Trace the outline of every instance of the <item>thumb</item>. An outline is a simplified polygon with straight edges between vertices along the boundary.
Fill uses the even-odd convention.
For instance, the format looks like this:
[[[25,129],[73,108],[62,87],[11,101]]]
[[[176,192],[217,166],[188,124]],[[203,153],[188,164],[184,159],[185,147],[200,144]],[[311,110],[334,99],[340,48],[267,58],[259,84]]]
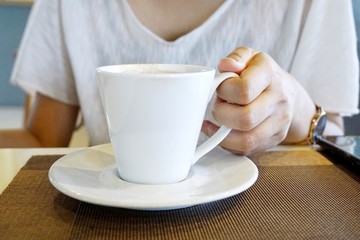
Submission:
[[[234,72],[240,74],[246,67],[251,60],[251,59],[259,52],[251,48],[245,47],[240,47],[236,49],[226,57],[221,60],[218,66],[219,71],[222,72]]]

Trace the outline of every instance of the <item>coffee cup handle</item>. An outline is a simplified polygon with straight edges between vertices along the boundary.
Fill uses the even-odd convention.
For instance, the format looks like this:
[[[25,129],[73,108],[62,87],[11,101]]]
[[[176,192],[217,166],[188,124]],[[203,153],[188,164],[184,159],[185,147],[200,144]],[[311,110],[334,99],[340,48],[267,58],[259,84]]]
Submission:
[[[196,148],[193,160],[192,165],[196,163],[199,159],[214,148],[230,133],[231,129],[223,125],[222,125],[217,132],[206,141]],[[215,78],[209,97],[208,101],[209,103],[218,86],[225,80],[232,77],[237,77],[239,76],[235,73],[231,72],[223,72],[225,73],[221,73]]]

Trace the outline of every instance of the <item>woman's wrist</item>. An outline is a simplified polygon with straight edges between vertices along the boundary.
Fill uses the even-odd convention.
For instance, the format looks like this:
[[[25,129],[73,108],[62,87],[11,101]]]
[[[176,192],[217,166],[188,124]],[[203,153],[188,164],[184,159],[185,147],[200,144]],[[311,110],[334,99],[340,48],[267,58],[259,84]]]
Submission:
[[[313,102],[310,97],[307,93],[294,78],[294,84],[297,90],[297,93],[295,99],[295,104],[293,110],[293,115],[291,124],[286,137],[283,142],[285,144],[291,144],[298,143],[306,141],[309,135],[312,120],[316,114],[316,106]]]

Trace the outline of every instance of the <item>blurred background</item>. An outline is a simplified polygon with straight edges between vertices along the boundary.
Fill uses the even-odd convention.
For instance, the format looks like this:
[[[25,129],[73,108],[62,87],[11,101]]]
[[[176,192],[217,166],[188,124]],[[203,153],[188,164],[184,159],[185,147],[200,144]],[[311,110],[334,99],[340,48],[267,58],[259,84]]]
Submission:
[[[31,7],[32,0],[0,0],[0,128],[9,128],[20,127],[23,122],[23,107],[25,99],[25,95],[19,88],[12,86],[9,82],[14,60],[26,23]],[[360,135],[360,114],[346,119],[345,118],[346,134]],[[360,0],[352,0],[356,25],[358,40],[358,54],[360,57]]]
[[[9,128],[21,126],[23,119],[22,107],[26,96],[22,90],[10,84],[10,77],[15,55],[21,39],[26,23],[31,7],[31,1],[0,1],[0,128]]]
[[[357,115],[349,118],[345,118],[345,134],[352,135],[360,135],[360,116],[359,114]],[[360,60],[360,0],[352,0],[356,27],[357,37],[357,46],[358,56]],[[359,105],[360,107],[360,102]]]

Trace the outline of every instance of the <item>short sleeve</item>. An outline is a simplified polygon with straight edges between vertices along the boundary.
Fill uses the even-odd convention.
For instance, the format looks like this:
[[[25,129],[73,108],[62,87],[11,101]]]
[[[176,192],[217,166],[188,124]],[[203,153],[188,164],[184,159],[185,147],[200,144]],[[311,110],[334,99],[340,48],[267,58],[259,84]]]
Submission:
[[[308,12],[306,15],[303,28],[293,62],[290,71],[302,84],[316,104],[320,105],[329,112],[339,113],[343,115],[350,115],[358,113],[359,89],[359,67],[356,46],[356,33],[352,8],[350,0],[317,0],[312,2]]]
[[[70,63],[64,39],[61,18],[61,10],[59,0],[37,0],[33,5],[21,43],[19,48],[11,78],[12,83],[21,87],[27,92],[31,94],[38,92],[55,99],[69,104],[78,105],[78,99],[77,95]]]

